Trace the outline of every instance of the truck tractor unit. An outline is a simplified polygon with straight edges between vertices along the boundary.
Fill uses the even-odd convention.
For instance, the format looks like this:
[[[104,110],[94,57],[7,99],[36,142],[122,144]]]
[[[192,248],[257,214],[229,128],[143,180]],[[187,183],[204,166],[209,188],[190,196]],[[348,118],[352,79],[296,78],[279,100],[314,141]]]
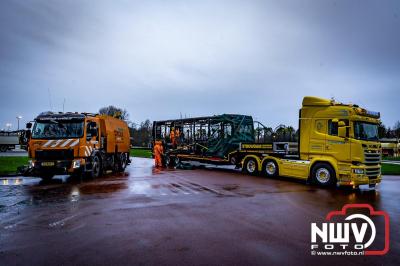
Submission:
[[[15,149],[19,144],[20,148],[25,149],[27,148],[27,144],[26,131],[24,130],[19,130],[15,131],[0,131],[0,152],[5,152],[9,150]]]
[[[103,115],[84,113],[60,113],[46,112],[40,114],[35,120],[32,128],[32,123],[27,123],[27,128],[31,128],[31,132],[29,141],[28,154],[31,160],[30,162],[31,174],[45,178],[50,178],[57,174],[62,174],[79,175],[84,174],[95,178],[110,170],[116,172],[123,172],[126,166],[130,163],[129,154],[130,135],[126,122],[107,115]]]
[[[255,127],[251,116],[237,115],[227,115],[199,118],[183,119],[164,121],[154,121],[153,140],[163,140],[165,148],[166,162],[196,161],[213,164],[234,164],[251,175],[260,174],[268,177],[283,176],[301,179],[321,186],[342,185],[356,187],[360,185],[368,185],[372,187],[381,182],[381,145],[378,138],[378,128],[380,113],[367,110],[354,104],[344,104],[331,100],[314,97],[304,97],[299,114],[299,129],[297,142],[274,141],[274,138],[260,137],[260,132],[269,132],[268,128],[257,122]],[[174,140],[172,144],[170,134],[177,130],[179,134],[173,133]]]

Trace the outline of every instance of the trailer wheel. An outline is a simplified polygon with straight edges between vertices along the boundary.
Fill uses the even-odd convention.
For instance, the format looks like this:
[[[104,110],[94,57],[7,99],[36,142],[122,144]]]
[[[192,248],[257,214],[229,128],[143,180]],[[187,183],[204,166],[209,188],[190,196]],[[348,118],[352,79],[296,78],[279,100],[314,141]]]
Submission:
[[[243,168],[245,172],[251,175],[255,175],[258,174],[258,164],[255,158],[247,158],[244,163]]]
[[[330,186],[334,185],[336,181],[335,172],[331,165],[327,163],[318,163],[312,168],[311,175],[311,180],[312,180],[314,184],[316,184],[320,186]]]
[[[171,163],[171,160],[170,155],[169,157],[168,155],[164,157],[164,161],[165,167],[169,167]]]
[[[279,175],[279,170],[278,166],[276,162],[272,160],[266,160],[263,164],[262,170],[264,175],[265,175],[268,177],[275,177]]]
[[[179,166],[179,165],[181,162],[179,157],[174,157],[173,163],[174,165],[172,166],[176,167]]]
[[[0,148],[0,152],[6,152],[8,148],[6,145],[1,145]]]
[[[92,169],[91,176],[92,178],[96,178],[100,176],[102,172],[102,168],[101,161],[99,157],[100,156],[94,155],[92,159]]]

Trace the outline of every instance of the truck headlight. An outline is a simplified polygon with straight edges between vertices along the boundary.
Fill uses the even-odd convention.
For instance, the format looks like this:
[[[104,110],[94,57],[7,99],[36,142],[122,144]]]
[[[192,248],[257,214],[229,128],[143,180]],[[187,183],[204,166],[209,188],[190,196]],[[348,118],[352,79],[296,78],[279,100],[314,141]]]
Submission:
[[[79,160],[74,160],[72,166],[73,169],[80,168],[81,164],[81,161]]]
[[[358,174],[364,174],[364,169],[359,169],[355,168],[357,169],[353,169],[353,173]]]
[[[31,160],[29,162],[29,168],[34,168],[35,164],[35,162]]]

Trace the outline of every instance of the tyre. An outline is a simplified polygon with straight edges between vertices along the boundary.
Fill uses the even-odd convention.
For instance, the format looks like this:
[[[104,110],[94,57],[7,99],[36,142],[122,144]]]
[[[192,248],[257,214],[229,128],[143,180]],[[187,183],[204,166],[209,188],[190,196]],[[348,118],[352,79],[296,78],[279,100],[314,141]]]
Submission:
[[[251,175],[255,175],[258,174],[258,164],[256,159],[254,158],[247,158],[244,163],[243,166],[243,170],[247,173]]]
[[[8,149],[9,148],[5,145],[1,145],[0,148],[0,152],[6,152]]]
[[[179,157],[174,157],[173,160],[173,166],[175,167],[179,166],[180,162],[180,161]]]
[[[262,170],[262,174],[268,177],[275,177],[279,175],[279,169],[277,163],[273,160],[266,160],[263,164]]]
[[[311,179],[314,184],[327,187],[328,186],[333,186],[336,182],[336,174],[333,168],[330,164],[326,163],[317,163],[312,169],[311,175]]]
[[[92,159],[92,167],[91,176],[92,178],[96,178],[100,176],[102,172],[102,166],[101,161],[99,157],[100,156],[94,155]]]
[[[124,172],[127,165],[128,157],[127,159],[127,154],[125,153],[121,153],[119,157],[119,159],[117,163],[118,167],[118,172]]]
[[[165,156],[164,161],[165,167],[169,167],[171,163],[171,159],[170,156],[166,155],[168,156]]]

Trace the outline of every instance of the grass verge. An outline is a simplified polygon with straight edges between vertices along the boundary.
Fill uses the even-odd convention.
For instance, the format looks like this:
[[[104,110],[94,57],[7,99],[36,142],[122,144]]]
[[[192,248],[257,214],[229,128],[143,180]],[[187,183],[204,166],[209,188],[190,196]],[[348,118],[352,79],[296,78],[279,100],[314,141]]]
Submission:
[[[27,157],[22,157],[9,156],[5,157],[0,157],[0,174],[5,174],[16,173],[17,167],[28,164],[29,158]],[[400,165],[392,164],[388,164],[382,163],[382,175],[400,175]],[[130,155],[134,157],[150,158],[152,157],[151,150],[147,149],[130,149]]]
[[[141,149],[141,148],[130,149],[130,155],[134,157],[151,158],[152,158],[152,151],[149,149],[144,149],[146,148]]]
[[[387,164],[383,163],[382,165],[382,169],[381,170],[383,175],[400,175],[400,165],[398,164]]]
[[[0,157],[0,174],[7,174],[16,173],[17,171],[17,167],[28,164],[29,158],[27,157],[9,156],[5,156],[7,157]]]
[[[398,161],[400,161],[400,157],[383,157],[383,160]]]

